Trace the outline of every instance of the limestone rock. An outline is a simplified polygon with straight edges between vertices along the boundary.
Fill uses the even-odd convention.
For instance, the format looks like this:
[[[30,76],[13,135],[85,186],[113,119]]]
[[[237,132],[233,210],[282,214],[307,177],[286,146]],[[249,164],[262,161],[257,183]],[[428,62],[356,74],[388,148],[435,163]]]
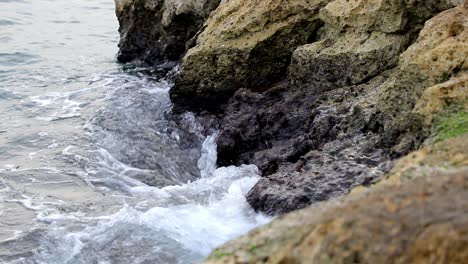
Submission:
[[[406,24],[406,11],[404,2],[400,0],[335,0],[322,9],[320,15],[321,19],[325,22],[327,30],[334,32],[340,32],[344,30],[354,29],[363,32],[379,31],[385,33],[395,33],[402,30]]]
[[[464,263],[468,257],[466,249],[468,245],[468,170],[462,168],[452,172],[436,172],[427,177],[419,178],[402,186],[382,186],[363,193],[348,197],[348,199],[328,202],[278,218],[268,225],[254,231],[215,250],[208,259],[207,263],[337,263]]]
[[[358,84],[375,76],[383,71],[396,65],[399,55],[405,48],[409,40],[409,35],[401,34],[407,23],[406,12],[406,7],[403,1],[399,0],[335,0],[320,10],[320,17],[325,23],[321,31],[323,36],[321,41],[306,45],[299,48],[294,52],[291,64],[289,68],[289,77],[293,86],[310,89],[314,94],[340,87]]]
[[[398,61],[398,57],[406,47],[419,23],[430,17],[436,13],[462,3],[458,1],[412,1],[406,2],[398,0],[351,0],[337,0],[330,3],[320,11],[320,17],[325,23],[321,41],[300,47],[294,53],[289,71],[289,76],[293,85],[297,87],[306,87],[313,92],[319,93],[334,88],[361,83],[389,68],[394,67]],[[438,26],[427,25],[425,30],[418,39],[418,43],[427,42],[434,46],[439,45],[436,39],[444,39],[446,34],[428,36],[427,32],[438,31],[445,27],[443,22],[439,21],[450,19],[440,17],[432,22]],[[408,51],[403,59],[402,71],[406,71],[405,61],[428,66],[430,62],[426,61],[422,62],[422,58],[415,62]],[[463,7],[458,7],[460,17],[454,19],[453,30],[463,30],[463,26],[455,26],[464,24]],[[423,55],[427,46],[413,44],[414,54]],[[459,47],[454,53],[461,52],[466,49],[459,39],[455,41]],[[421,16],[421,20],[414,20],[415,15]],[[467,36],[461,34],[460,39]],[[413,19],[408,24],[408,18]],[[460,54],[462,60],[465,54]],[[446,60],[452,60],[447,56]],[[431,46],[430,50],[435,50]]]
[[[449,9],[463,4],[463,0],[405,0],[407,11],[407,15],[410,19],[409,23],[412,27],[418,24],[427,20],[441,12]]]
[[[407,45],[408,37],[396,34],[388,34],[376,31],[370,34],[368,33],[362,33],[348,32],[339,37],[328,39],[303,46],[297,49],[294,53],[289,71],[289,76],[294,86],[302,87],[306,86],[316,93],[335,88],[353,85],[361,83],[379,74],[383,71],[397,64],[399,55]]]
[[[241,88],[262,89],[285,77],[287,68],[293,51],[297,47],[313,40],[316,31],[321,24],[318,15],[319,9],[325,5],[330,0],[231,0],[217,9],[207,21],[204,30],[199,36],[196,46],[188,51],[182,62],[181,73],[176,81],[176,85],[171,91],[171,98],[175,104],[189,106],[193,108],[216,108],[232,96],[237,89]]]
[[[441,113],[446,109],[454,106],[463,109],[464,111],[468,111],[468,71],[458,76],[454,77],[449,80],[426,89],[423,94],[418,100],[414,110],[417,113],[424,116],[426,124],[431,124],[435,117]]]
[[[386,178],[377,184],[381,185],[400,185],[419,177],[425,177],[437,171],[441,172],[455,170],[461,167],[468,168],[468,134],[466,134],[453,138],[427,146],[417,151],[411,153],[398,161]]]
[[[378,113],[373,118],[378,126],[383,127],[387,143],[402,140],[408,136],[412,137],[421,128],[420,124],[432,116],[424,116],[424,112],[418,112],[422,105],[418,105],[415,112],[414,107],[426,91],[431,94],[432,87],[447,81],[452,77],[467,71],[468,67],[468,31],[468,10],[461,6],[447,10],[427,21],[416,42],[407,49],[400,57],[398,71],[393,77],[388,79],[383,85],[383,92],[379,96],[377,105]],[[429,99],[427,93],[421,100]],[[427,100],[425,104],[433,104]],[[434,96],[430,99],[438,100]]]
[[[432,19],[428,20],[419,35],[418,40],[401,55],[400,62],[400,70],[406,72],[413,72],[426,78],[425,82],[433,85],[445,81],[444,78],[447,78],[457,73],[468,69],[468,33],[468,10],[461,6],[443,12]]]
[[[419,39],[402,55],[399,65],[393,69],[382,72],[364,84],[336,88],[319,94],[307,89],[292,89],[287,83],[261,93],[241,90],[233,97],[226,111],[218,141],[219,165],[254,163],[263,171],[264,176],[247,196],[249,203],[257,210],[271,214],[279,214],[304,207],[310,204],[345,194],[358,185],[368,185],[378,180],[387,169],[387,162],[402,156],[419,147],[430,134],[432,124],[423,121],[428,117],[435,118],[449,109],[463,105],[465,85],[462,79],[464,68],[458,67],[466,58],[463,38],[454,37],[446,33],[458,21],[466,19],[463,7],[458,7],[442,13],[428,21]],[[450,86],[454,84],[453,91],[449,88],[439,94],[432,92],[430,87]],[[437,54],[441,57],[432,68],[429,54]],[[419,99],[421,107],[414,109]],[[431,110],[423,110],[422,106],[429,106]],[[388,36],[393,34],[374,32]]]
[[[119,32],[120,32],[119,52],[117,57],[120,62],[129,62],[135,60],[143,61],[151,65],[155,63],[162,62],[166,60],[179,60],[186,50],[186,45],[189,40],[193,38],[209,15],[219,4],[221,0],[192,0],[188,1],[172,0],[115,0],[116,8],[116,14],[120,24]]]

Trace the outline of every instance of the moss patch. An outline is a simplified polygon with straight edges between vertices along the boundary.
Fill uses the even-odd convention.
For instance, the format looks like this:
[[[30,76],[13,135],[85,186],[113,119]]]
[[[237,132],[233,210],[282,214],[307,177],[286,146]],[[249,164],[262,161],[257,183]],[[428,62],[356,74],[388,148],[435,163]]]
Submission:
[[[223,251],[218,249],[213,252],[211,257],[215,259],[219,259],[224,257],[233,255],[232,253]]]
[[[435,141],[441,141],[468,133],[468,112],[456,112],[458,113],[453,113],[449,115],[446,115],[440,118],[435,127]]]
[[[251,253],[254,252],[258,247],[258,245],[254,244],[250,244],[248,249],[250,253],[251,251]]]

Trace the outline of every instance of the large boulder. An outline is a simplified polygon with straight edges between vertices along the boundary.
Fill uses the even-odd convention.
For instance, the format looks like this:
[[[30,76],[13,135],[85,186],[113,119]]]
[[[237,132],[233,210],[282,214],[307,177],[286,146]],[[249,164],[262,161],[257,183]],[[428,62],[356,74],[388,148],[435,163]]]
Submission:
[[[320,18],[325,24],[321,32],[321,41],[299,47],[294,53],[289,71],[289,75],[292,85],[299,87],[306,87],[313,92],[318,93],[339,87],[358,84],[364,82],[386,70],[395,66],[398,62],[399,56],[414,38],[426,20],[442,11],[461,4],[463,1],[414,1],[392,0],[334,0],[320,11]]]
[[[324,21],[328,31],[336,32],[354,30],[362,32],[368,32],[377,31],[387,33],[395,33],[404,29],[407,22],[405,4],[403,0],[335,0],[321,10],[321,17]]]
[[[208,259],[206,263],[244,263],[337,263],[464,263],[468,257],[468,182],[468,168],[460,167],[454,170],[427,171],[426,177],[420,177],[403,185],[386,185],[372,188],[364,192],[359,192],[344,199],[325,203],[278,218],[270,224],[222,246],[214,251]]]
[[[175,104],[196,108],[217,108],[224,103],[240,88],[262,89],[285,77],[292,53],[298,46],[314,41],[316,31],[322,23],[318,16],[319,10],[330,0],[231,0],[217,9],[207,21],[203,32],[199,35],[196,46],[188,51],[182,62],[181,72],[176,81],[176,85],[171,91],[171,98]]]
[[[409,72],[419,76],[423,79],[423,84],[428,85],[434,85],[446,81],[452,76],[462,71],[468,70],[468,41],[468,9],[461,6],[445,11],[427,21],[415,44],[411,45],[402,55],[400,59],[400,68],[402,72]]]
[[[430,96],[434,91],[450,84],[441,84],[454,79],[460,79],[468,69],[468,42],[468,10],[461,5],[443,12],[427,21],[416,42],[407,49],[400,57],[397,73],[383,84],[383,91],[377,101],[377,113],[373,118],[375,126],[381,127],[386,136],[385,142],[404,141],[409,137],[413,137],[417,134],[420,127],[414,125],[435,117],[443,109],[448,108],[452,104],[441,104],[440,99],[434,96]],[[442,107],[438,111],[429,110],[431,104],[437,104]],[[463,98],[452,100],[453,104],[459,101],[463,104]],[[415,118],[422,119],[415,123]],[[463,93],[463,83],[461,88]],[[417,109],[413,108],[417,105]]]
[[[275,215],[302,208],[314,203],[346,194],[357,185],[368,185],[378,180],[388,168],[389,162],[419,147],[429,135],[433,123],[426,120],[438,120],[438,116],[448,111],[461,111],[460,107],[466,110],[466,86],[463,80],[466,70],[467,50],[464,33],[467,17],[465,8],[460,6],[441,13],[427,22],[418,39],[400,58],[397,67],[379,74],[363,84],[342,87],[319,93],[306,89],[292,89],[286,83],[262,93],[240,90],[232,99],[222,123],[218,141],[219,161],[221,165],[251,163],[258,165],[265,175],[247,195],[248,202],[257,210]]]
[[[318,93],[334,88],[358,84],[368,80],[396,64],[399,56],[406,46],[409,40],[409,36],[401,33],[407,24],[406,7],[403,0],[334,0],[320,11],[320,18],[324,21],[323,36],[321,41],[300,47],[294,53],[289,71],[289,75],[292,85],[299,87],[306,87],[313,92]]]
[[[117,58],[121,62],[127,62],[138,60],[151,64],[160,63],[167,60],[179,60],[181,56],[185,53],[187,44],[195,35],[202,26],[204,22],[211,12],[220,5],[220,0],[192,0],[188,1],[170,0],[115,0],[116,8],[116,14],[120,24],[119,32],[120,32],[119,52]]]
[[[428,146],[401,159],[383,181],[366,189],[361,187],[354,189],[350,195],[335,200],[317,204],[309,208],[285,215],[275,220],[271,224],[253,231],[216,249],[208,258],[207,263],[244,263],[400,263],[463,263],[468,257],[466,250],[468,244],[468,133]]]

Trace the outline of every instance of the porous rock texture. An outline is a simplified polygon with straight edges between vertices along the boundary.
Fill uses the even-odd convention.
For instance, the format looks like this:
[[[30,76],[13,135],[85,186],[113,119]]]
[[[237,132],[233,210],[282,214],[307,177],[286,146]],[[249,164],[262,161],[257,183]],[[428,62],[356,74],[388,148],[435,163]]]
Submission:
[[[425,117],[425,122],[428,124],[432,123],[435,117],[445,109],[449,108],[452,105],[456,105],[460,107],[462,111],[468,112],[468,73],[466,72],[461,73],[445,82],[433,86],[426,89],[422,95],[418,100],[414,110],[417,113]]]
[[[192,0],[188,1],[180,0],[114,0],[116,5],[116,13],[120,26],[119,30],[120,34],[119,51],[117,58],[120,62],[134,62],[145,63],[151,65],[159,64],[168,61],[178,61],[185,52],[190,41],[197,33],[212,10],[213,10],[220,4],[220,0]]]
[[[324,35],[321,41],[306,45],[295,50],[289,71],[292,84],[301,87],[306,86],[315,92],[346,86],[359,84],[377,75],[383,71],[393,66],[397,63],[399,55],[406,46],[409,40],[409,34],[402,31],[407,24],[406,9],[403,1],[394,0],[349,1],[343,0],[337,0],[332,2],[320,11],[320,18],[325,24],[321,31]]]
[[[226,102],[236,90],[242,87],[256,89],[266,88],[285,76],[293,50],[299,46],[314,40],[316,31],[321,25],[318,15],[319,11],[329,0],[231,0],[225,4],[220,6],[209,18],[203,31],[199,36],[195,47],[189,50],[182,60],[181,73],[176,80],[176,85],[171,91],[171,99],[176,105],[196,109],[217,109]]]
[[[215,250],[208,259],[208,263],[343,263],[465,263],[468,257],[468,181],[467,150],[458,148],[455,153],[463,152],[464,160],[452,161],[445,155],[438,155],[437,149],[445,146],[441,144],[426,150],[425,156],[420,153],[413,154],[421,157],[410,165],[406,163],[406,167],[421,168],[421,164],[425,164],[424,173],[415,178],[414,170],[399,170],[401,178],[407,179],[404,184],[392,182],[350,195],[344,199],[339,199],[323,203],[280,217],[267,226],[258,229]],[[454,139],[451,145],[463,143],[466,147],[467,137]],[[439,165],[444,163],[452,166],[442,169]],[[443,154],[452,154],[450,149],[444,149]],[[435,165],[437,169],[432,171],[428,165]]]
[[[406,154],[420,145],[429,134],[432,123],[440,113],[466,105],[466,88],[461,81],[467,69],[467,10],[460,6],[443,12],[428,21],[416,40],[398,59],[398,66],[381,71],[377,76],[358,84],[346,87],[336,81],[334,86],[324,81],[326,89],[322,90],[320,85],[292,85],[286,81],[263,93],[257,93],[244,89],[238,91],[225,111],[226,115],[221,124],[221,131],[218,142],[220,165],[250,163],[257,164],[265,175],[248,194],[247,199],[254,208],[269,214],[278,214],[304,207],[312,203],[345,194],[358,185],[367,185],[379,180],[391,166],[391,160]],[[453,88],[452,98],[432,95],[439,86],[452,86],[461,82],[458,89]],[[331,67],[324,71],[333,72],[341,59],[331,58],[332,63],[321,63],[319,67]],[[374,58],[365,61],[370,65],[381,65],[381,60]],[[437,111],[426,109],[435,103],[440,107]],[[362,47],[348,50],[351,55]],[[353,76],[353,74],[344,72],[342,76]],[[309,57],[316,58],[316,53],[310,53]],[[306,69],[311,64],[307,64],[301,69]]]
[[[417,178],[422,177],[426,177],[436,173],[442,174],[447,172],[456,171],[461,169],[468,168],[468,135],[465,134],[460,136],[441,141],[434,144],[428,145],[417,151],[415,151],[398,160],[390,172],[376,185],[396,185],[400,186]]]

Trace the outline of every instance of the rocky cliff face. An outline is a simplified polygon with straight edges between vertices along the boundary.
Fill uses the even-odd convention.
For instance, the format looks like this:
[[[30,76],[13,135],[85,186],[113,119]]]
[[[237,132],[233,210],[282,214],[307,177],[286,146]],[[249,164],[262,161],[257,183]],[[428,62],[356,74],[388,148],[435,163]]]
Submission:
[[[386,26],[373,33],[361,33],[362,27],[333,30],[335,24],[324,22],[326,39],[296,48],[289,70],[289,79],[262,93],[242,89],[237,92],[226,109],[218,142],[219,159],[222,165],[234,163],[255,163],[261,168],[265,176],[248,195],[249,202],[256,208],[270,214],[282,213],[349,192],[355,185],[370,184],[379,180],[391,165],[391,160],[406,154],[419,146],[430,133],[432,123],[441,112],[448,111],[462,111],[466,102],[466,89],[463,82],[468,48],[465,44],[467,11],[462,6],[446,11],[429,20],[410,46],[413,32],[387,33],[383,32],[405,27],[399,23]],[[363,9],[382,7],[384,11],[379,15],[369,14],[371,23],[376,23],[372,17],[384,16],[389,6],[372,4]],[[372,34],[383,36],[387,41],[372,40]],[[404,5],[389,5],[393,8],[408,10]],[[355,41],[363,34],[370,37],[361,42]],[[324,10],[341,10],[345,9],[325,6]],[[332,43],[330,48],[318,48],[325,43]],[[438,109],[429,110],[430,104],[438,104]],[[389,19],[389,21],[402,21],[405,19]],[[361,5],[369,3],[373,1],[362,1]],[[362,8],[352,10],[361,12]],[[334,1],[328,5],[337,5]]]
[[[175,104],[184,106],[194,109],[216,109],[230,98],[236,90],[242,87],[257,89],[266,88],[284,77],[292,54],[295,48],[315,39],[317,30],[322,23],[318,18],[318,11],[330,0],[296,0],[292,1],[274,0],[267,1],[259,0],[232,0],[216,10],[208,20],[205,28],[198,38],[196,46],[187,53],[182,62],[182,70],[176,81],[177,85],[171,90],[171,98]]]
[[[178,110],[189,109],[211,117],[205,110],[214,113],[219,120],[218,155],[219,165],[254,163],[262,170],[264,176],[249,193],[246,200],[257,210],[272,215],[282,214],[315,204],[319,205],[279,219],[271,225],[250,234],[215,251],[208,262],[214,263],[461,263],[466,257],[466,196],[468,112],[468,1],[454,0],[419,1],[415,0],[230,0],[213,11],[195,38],[194,46],[186,52],[181,62],[181,71],[170,94]]]
[[[120,62],[128,62],[135,61],[144,62],[151,65],[157,64],[169,60],[178,61],[185,52],[190,41],[200,29],[212,10],[219,6],[220,0],[193,0],[189,1],[177,0],[114,0],[116,5],[116,13],[120,26],[119,30],[120,34],[119,51],[117,58]]]

